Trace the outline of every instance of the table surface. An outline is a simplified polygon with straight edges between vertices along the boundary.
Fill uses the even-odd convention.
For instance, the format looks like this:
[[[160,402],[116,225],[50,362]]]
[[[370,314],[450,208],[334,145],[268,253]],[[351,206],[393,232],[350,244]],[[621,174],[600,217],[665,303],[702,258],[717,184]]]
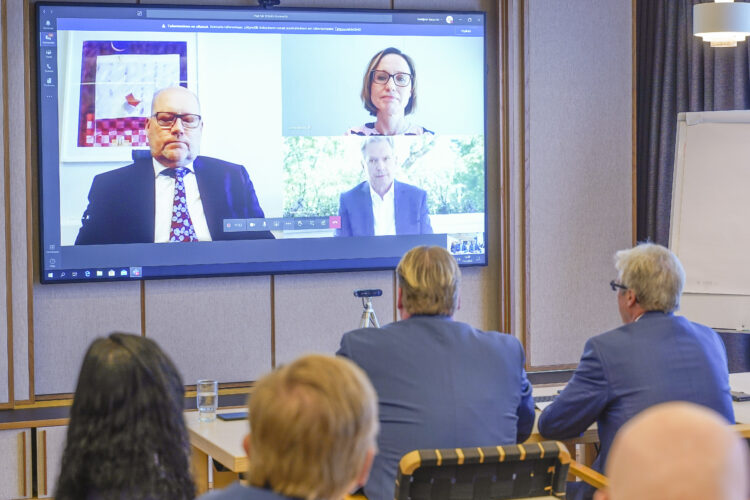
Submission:
[[[243,472],[247,470],[248,462],[242,443],[249,430],[247,420],[223,421],[219,419],[210,423],[202,423],[198,421],[198,411],[185,412],[185,417],[191,444],[235,472]],[[732,390],[750,393],[750,372],[730,374],[730,385]],[[750,401],[745,402],[733,402],[736,423],[750,424]],[[533,386],[533,396],[554,395],[566,385],[564,384]],[[582,443],[598,441],[595,423],[583,436],[575,441]],[[530,441],[541,441],[535,422],[534,427]],[[229,408],[219,410],[219,414],[239,411],[243,409]],[[537,406],[543,409],[550,403],[538,403]]]
[[[207,423],[198,421],[198,411],[185,412],[185,419],[191,444],[226,467],[235,472],[245,472],[248,467],[248,460],[243,445],[244,438],[249,432],[249,425],[247,419],[230,421],[224,421],[217,418],[214,422]],[[240,411],[243,409],[231,408],[218,410],[218,413],[230,413]]]

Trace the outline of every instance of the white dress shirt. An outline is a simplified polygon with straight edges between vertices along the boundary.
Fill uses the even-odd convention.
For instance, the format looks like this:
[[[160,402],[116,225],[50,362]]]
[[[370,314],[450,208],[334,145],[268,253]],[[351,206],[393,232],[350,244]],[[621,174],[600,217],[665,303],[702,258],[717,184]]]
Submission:
[[[176,179],[166,175],[161,175],[161,172],[168,168],[153,158],[155,178],[155,209],[154,232],[154,243],[161,243],[169,242],[171,233],[171,223],[174,193]],[[195,174],[194,174],[192,162],[184,167],[188,169],[183,178],[187,206],[196,235],[199,241],[211,241],[211,237],[204,212]]]
[[[395,208],[394,185],[393,182],[383,198],[370,186],[370,192],[371,196],[374,222],[374,233],[376,236],[385,235],[396,235],[395,218]]]

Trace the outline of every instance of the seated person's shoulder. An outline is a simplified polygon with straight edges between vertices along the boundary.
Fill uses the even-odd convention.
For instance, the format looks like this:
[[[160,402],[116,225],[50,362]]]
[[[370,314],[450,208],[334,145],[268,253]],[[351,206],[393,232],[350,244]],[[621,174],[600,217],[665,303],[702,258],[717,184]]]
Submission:
[[[521,341],[513,335],[493,330],[486,331],[475,329],[478,333],[479,337],[489,342],[499,344],[507,348],[513,347],[517,348],[522,346]]]
[[[420,194],[426,194],[426,191],[412,184],[406,183],[401,181],[397,181],[400,187],[403,191],[407,191]]]
[[[351,197],[363,191],[365,191],[369,196],[369,189],[367,185],[367,181],[363,181],[347,191],[341,193],[341,196],[345,198]]]
[[[138,172],[143,173],[153,169],[153,168],[150,156],[147,160],[142,160],[128,165],[103,172],[95,176],[95,180],[99,182],[121,182],[120,179],[125,179],[134,175],[139,175]]]
[[[230,162],[220,159],[212,157],[204,156],[197,156],[193,163],[196,165],[203,165],[208,166],[214,168],[219,167],[228,170],[244,170],[244,166]]]
[[[262,490],[255,488],[243,486],[238,481],[226,488],[221,490],[212,490],[199,497],[198,500],[275,500],[285,498],[268,490]]]

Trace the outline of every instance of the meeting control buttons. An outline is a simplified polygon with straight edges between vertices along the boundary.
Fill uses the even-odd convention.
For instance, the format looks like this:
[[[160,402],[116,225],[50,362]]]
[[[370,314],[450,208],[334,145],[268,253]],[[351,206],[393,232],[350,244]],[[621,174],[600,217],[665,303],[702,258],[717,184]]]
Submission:
[[[223,228],[224,232],[267,231],[279,231],[322,230],[339,229],[341,226],[341,218],[338,216],[320,216],[316,217],[271,218],[231,219],[223,219]]]

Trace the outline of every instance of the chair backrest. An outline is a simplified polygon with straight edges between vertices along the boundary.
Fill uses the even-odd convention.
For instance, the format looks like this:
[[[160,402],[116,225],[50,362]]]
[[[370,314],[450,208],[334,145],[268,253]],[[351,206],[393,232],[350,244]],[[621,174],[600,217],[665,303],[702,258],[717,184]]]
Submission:
[[[564,499],[570,456],[565,445],[556,440],[535,443],[487,447],[421,450],[412,451],[402,457],[396,482],[395,500],[494,500],[548,497]]]

